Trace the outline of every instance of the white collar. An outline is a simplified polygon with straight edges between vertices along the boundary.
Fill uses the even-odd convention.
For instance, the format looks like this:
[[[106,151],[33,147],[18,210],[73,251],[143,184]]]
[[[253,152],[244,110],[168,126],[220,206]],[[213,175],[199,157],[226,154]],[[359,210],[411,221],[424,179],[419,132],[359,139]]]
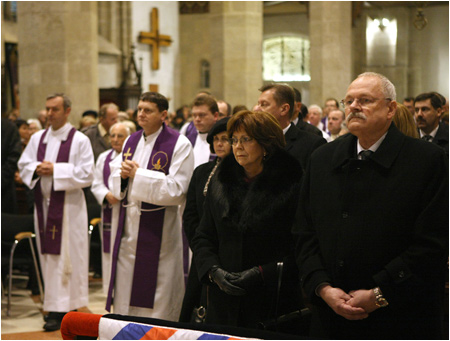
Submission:
[[[387,134],[387,132],[382,136],[381,136],[379,140],[373,144],[370,148],[366,149],[363,148],[360,144],[360,142],[358,138],[357,145],[357,154],[358,156],[360,152],[364,150],[371,150],[372,152],[376,152],[376,151],[379,147],[385,138]]]
[[[48,140],[50,135],[55,138],[61,141],[65,141],[67,138],[72,126],[70,123],[66,122],[67,123],[60,128],[56,130],[52,130],[54,129],[50,126],[49,128],[49,132],[45,138],[44,139],[44,143],[48,143]]]
[[[431,134],[426,134],[421,130],[419,130],[420,134],[420,138],[422,138],[424,136],[428,135],[432,136],[433,140],[434,139],[437,133],[437,131],[439,128],[439,123],[436,128],[431,132],[429,133]]]

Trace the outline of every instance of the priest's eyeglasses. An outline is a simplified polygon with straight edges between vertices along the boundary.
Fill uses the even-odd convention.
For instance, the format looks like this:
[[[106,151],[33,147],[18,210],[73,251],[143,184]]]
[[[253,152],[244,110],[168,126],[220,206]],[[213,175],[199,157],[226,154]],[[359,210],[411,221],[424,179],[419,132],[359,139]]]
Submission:
[[[370,106],[376,102],[380,100],[385,100],[392,101],[392,99],[390,98],[380,98],[376,99],[367,97],[360,97],[362,98],[357,98],[351,99],[353,98],[347,98],[340,101],[341,105],[346,109],[350,107],[355,101],[362,107],[366,107]]]
[[[239,139],[238,139],[234,137],[229,140],[231,145],[235,147],[237,146],[238,142],[243,146],[247,145],[247,144],[253,140],[254,140],[254,138],[247,136],[243,136]]]

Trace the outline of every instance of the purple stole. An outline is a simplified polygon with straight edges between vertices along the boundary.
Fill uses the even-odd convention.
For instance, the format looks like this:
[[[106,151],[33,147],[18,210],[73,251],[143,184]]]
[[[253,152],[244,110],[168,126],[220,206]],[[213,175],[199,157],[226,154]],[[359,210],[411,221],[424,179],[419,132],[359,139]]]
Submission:
[[[108,201],[102,205],[103,217],[102,221],[103,229],[103,253],[110,253],[111,225],[112,210],[109,206]],[[109,189],[108,181],[111,172],[110,168],[110,164],[114,150],[111,151],[107,156],[104,163],[103,174],[103,181],[105,186]]]
[[[188,126],[186,130],[186,135],[185,135],[191,143],[194,148],[195,146],[196,139],[198,135],[198,132],[194,125],[193,120]],[[211,152],[209,159],[209,161],[213,161],[217,156],[216,154],[212,154]]]
[[[195,144],[198,133],[197,129],[196,129],[194,124],[193,121],[188,125],[188,126],[186,130],[186,136],[191,143],[194,148]]]
[[[35,192],[34,192],[40,239],[41,251],[42,254],[54,254],[59,255],[61,250],[61,241],[63,225],[63,219],[65,195],[65,191],[55,191],[52,184],[49,207],[48,209],[47,222],[44,229],[43,200],[41,188],[39,179],[35,187]],[[59,163],[67,163],[69,159],[70,151],[71,146],[76,129],[72,128],[69,133],[66,140],[61,142],[56,162]],[[48,132],[47,128],[42,135],[39,142],[37,154],[37,161],[41,162],[44,160],[47,144],[43,143],[44,139]]]
[[[141,212],[133,278],[130,306],[149,308],[153,308],[155,296],[160,252],[165,209],[159,206],[143,202],[141,208]],[[169,170],[174,149],[179,136],[178,132],[168,127],[163,124],[163,128],[156,140],[151,153],[147,169],[164,172],[167,176]],[[120,243],[125,223],[126,209],[127,199],[125,198],[121,203],[118,229],[114,244],[112,260],[111,276],[106,306],[106,310],[110,311],[112,300],[112,293],[115,282],[115,276]],[[144,131],[142,130],[131,135],[123,149],[123,160],[131,160]]]

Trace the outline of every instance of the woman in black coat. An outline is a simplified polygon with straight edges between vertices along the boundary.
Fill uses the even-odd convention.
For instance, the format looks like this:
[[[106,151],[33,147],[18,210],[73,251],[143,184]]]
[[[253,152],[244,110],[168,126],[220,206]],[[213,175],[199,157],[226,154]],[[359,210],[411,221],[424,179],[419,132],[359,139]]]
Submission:
[[[206,323],[256,328],[258,323],[301,308],[297,270],[293,260],[294,240],[291,232],[296,206],[298,202],[302,170],[298,161],[283,150],[285,143],[283,133],[276,119],[270,114],[262,112],[241,111],[229,120],[227,129],[232,145],[233,153],[226,157],[219,166],[215,177],[211,180],[204,207],[204,214],[193,240],[193,247],[199,279],[208,285]],[[283,263],[281,291],[278,296],[278,278],[277,269],[281,269]]]
[[[207,141],[210,145],[211,153],[218,155],[214,160],[200,165],[195,169],[188,188],[185,209],[183,215],[183,228],[190,246],[203,213],[203,205],[210,182],[223,158],[231,152],[231,148],[226,130],[229,116],[217,121],[210,130],[207,137]],[[204,314],[204,308],[206,305],[206,293],[202,294],[202,284],[199,280],[195,264],[195,259],[193,259],[191,265],[187,282],[185,294],[180,315],[179,322],[199,322],[198,318],[201,318]]]

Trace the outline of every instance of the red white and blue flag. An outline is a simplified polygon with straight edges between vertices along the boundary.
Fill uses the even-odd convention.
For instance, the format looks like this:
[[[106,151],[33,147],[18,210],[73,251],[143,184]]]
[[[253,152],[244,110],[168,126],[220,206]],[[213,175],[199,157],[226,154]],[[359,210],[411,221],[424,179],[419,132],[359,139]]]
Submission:
[[[102,340],[248,340],[245,338],[222,334],[218,334],[195,330],[166,327],[159,326],[105,318],[101,317],[99,325],[99,339]]]

